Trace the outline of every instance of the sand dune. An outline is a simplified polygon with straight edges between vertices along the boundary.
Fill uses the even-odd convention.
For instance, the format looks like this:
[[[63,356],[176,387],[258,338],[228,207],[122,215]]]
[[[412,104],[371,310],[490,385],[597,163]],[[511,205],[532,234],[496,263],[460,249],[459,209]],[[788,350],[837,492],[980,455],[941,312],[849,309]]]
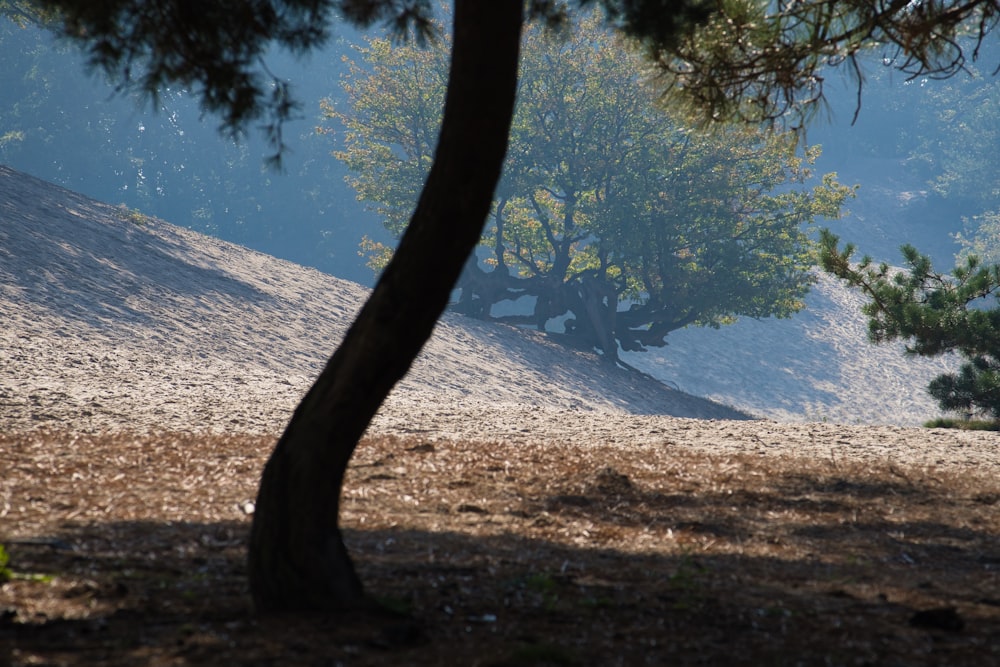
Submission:
[[[6,429],[67,426],[88,430],[135,428],[277,432],[338,342],[367,293],[364,287],[99,202],[4,168],[0,176],[0,310],[5,325],[0,333],[0,414]],[[743,418],[736,410],[673,390],[654,380],[602,364],[595,355],[569,351],[539,334],[448,315],[411,374],[394,392],[393,402],[412,415],[424,405],[452,405],[460,409],[492,409],[507,404],[557,409],[712,418]]]
[[[8,432],[42,429],[84,432],[125,431],[179,431],[278,434],[368,293],[364,287],[81,196],[0,166],[0,425]],[[408,377],[397,387],[371,427],[374,432],[484,441],[589,443],[609,448],[648,445],[728,452],[905,462],[933,467],[1000,467],[997,434],[933,430],[886,425],[908,422],[929,408],[921,389],[929,371],[864,342],[864,325],[853,296],[826,280],[810,300],[811,310],[788,321],[747,322],[721,331],[681,331],[664,350],[637,359],[650,371],[673,378],[677,386],[715,399],[697,397],[641,374],[602,364],[596,355],[568,350],[541,334],[447,315]],[[753,416],[724,404],[748,408]]]

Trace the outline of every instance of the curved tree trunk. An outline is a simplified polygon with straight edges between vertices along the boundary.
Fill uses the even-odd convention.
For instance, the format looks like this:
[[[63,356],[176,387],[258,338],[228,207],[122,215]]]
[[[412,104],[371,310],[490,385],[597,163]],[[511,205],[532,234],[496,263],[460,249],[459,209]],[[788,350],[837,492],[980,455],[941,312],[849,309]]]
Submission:
[[[392,260],[340,346],[297,409],[263,471],[250,539],[248,564],[251,593],[258,611],[295,610],[342,610],[366,605],[363,589],[342,540],[338,524],[340,495],[346,467],[359,439],[393,386],[403,377],[432,332],[469,255],[479,241],[505,155],[515,96],[523,0],[456,0],[454,11],[454,36],[450,77],[436,158],[409,225]]]

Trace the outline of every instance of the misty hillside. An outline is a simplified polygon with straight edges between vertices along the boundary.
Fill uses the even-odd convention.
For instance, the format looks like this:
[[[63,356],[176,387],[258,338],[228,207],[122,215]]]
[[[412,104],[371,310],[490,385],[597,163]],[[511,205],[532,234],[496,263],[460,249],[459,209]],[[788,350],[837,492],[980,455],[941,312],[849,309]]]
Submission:
[[[100,77],[86,76],[86,56],[45,30],[0,20],[0,49],[4,64],[0,101],[0,163],[106,202],[125,204],[174,223],[368,285],[373,275],[356,251],[363,236],[391,243],[380,217],[367,210],[344,179],[349,169],[329,153],[344,149],[343,131],[316,133],[321,121],[320,99],[328,98],[340,109],[350,105],[341,78],[349,69],[343,58],[356,59],[361,35],[346,31],[308,62],[278,53],[269,55],[268,64],[277,77],[289,80],[302,107],[301,118],[288,122],[282,137],[289,147],[284,175],[260,168],[270,150],[261,134],[253,131],[240,143],[216,132],[216,122],[204,114],[196,99],[176,88],[161,91],[162,111],[155,113],[133,96],[114,94],[114,87]],[[837,232],[880,260],[899,261],[898,246],[907,241],[932,256],[938,267],[949,267],[959,249],[951,235],[967,231],[964,219],[994,208],[995,202],[982,201],[995,185],[996,162],[997,90],[989,63],[998,62],[1000,41],[983,43],[978,78],[967,72],[947,82],[905,81],[887,71],[879,57],[868,63],[861,111],[854,78],[830,71],[824,88],[829,106],[810,125],[807,142],[823,146],[814,170],[817,175],[835,171],[844,183],[861,185],[858,198],[848,206],[855,213],[837,225]],[[942,179],[983,195],[971,201],[961,193],[934,193],[933,182]],[[979,119],[977,124],[939,122],[939,118]]]
[[[668,347],[641,354],[625,354],[629,362],[683,390],[724,402],[755,414],[782,421],[821,420],[843,423],[917,425],[941,413],[924,389],[933,376],[958,368],[958,358],[950,355],[933,359],[905,356],[902,344],[875,347],[867,342],[867,321],[859,313],[864,301],[859,293],[847,290],[833,278],[822,274],[806,301],[807,309],[788,320],[744,320],[718,330],[691,328],[670,334]],[[937,266],[948,267],[958,249],[944,219],[927,214],[927,185],[906,172],[897,160],[882,158],[855,158],[837,176],[846,184],[861,184],[855,198],[848,201],[844,218],[821,223],[858,248],[858,259],[865,254],[889,263],[901,261],[900,246],[909,242],[931,256]]]
[[[68,421],[87,430],[134,428],[271,432],[279,430],[347,327],[368,292],[364,287],[88,198],[0,166],[0,409],[0,422],[8,429],[55,427]],[[597,356],[564,349],[541,334],[447,315],[409,377],[393,392],[394,424],[403,431],[423,407],[488,410],[504,405],[543,411],[582,411],[705,418],[746,418],[729,405],[754,415],[794,421],[813,420],[914,425],[938,412],[922,388],[943,366],[939,361],[904,360],[898,348],[868,346],[856,297],[824,279],[809,300],[810,310],[788,321],[742,322],[718,331],[693,329],[675,333],[665,349],[629,356],[630,362],[667,383],[601,364]]]
[[[70,421],[92,430],[129,427],[274,432],[280,429],[342,335],[367,293],[367,288],[85,197],[0,166],[0,347],[0,419],[7,428],[54,426]],[[745,417],[732,409],[677,392],[649,378],[602,365],[596,356],[568,351],[538,334],[447,316],[409,377],[394,391],[393,400],[415,406],[451,404],[464,409],[516,404],[556,410],[579,410],[721,418]]]

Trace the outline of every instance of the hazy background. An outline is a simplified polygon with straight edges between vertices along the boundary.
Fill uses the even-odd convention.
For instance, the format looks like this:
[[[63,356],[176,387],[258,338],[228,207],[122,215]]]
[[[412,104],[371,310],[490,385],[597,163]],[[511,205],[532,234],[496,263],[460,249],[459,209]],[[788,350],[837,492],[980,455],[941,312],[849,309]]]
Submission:
[[[292,82],[301,117],[285,128],[284,170],[279,172],[264,166],[271,149],[255,131],[238,141],[219,135],[214,117],[203,117],[196,103],[182,91],[162,90],[161,110],[116,92],[99,74],[86,74],[85,57],[40,29],[19,27],[0,18],[0,163],[108,203],[134,208],[167,221],[371,287],[374,277],[357,250],[361,237],[390,241],[378,218],[364,208],[344,179],[347,169],[330,153],[342,147],[337,133],[318,133],[321,98],[345,106],[340,80],[360,35],[345,28],[325,51],[300,61],[279,53],[268,58],[269,69]],[[873,58],[867,65],[860,111],[855,81],[833,72],[825,82],[828,105],[806,133],[806,141],[823,146],[816,173],[838,172],[841,183],[861,185],[845,219],[828,224],[843,238],[881,261],[899,262],[898,246],[908,242],[932,257],[939,270],[951,267],[961,247],[955,235],[975,236],[973,217],[1000,207],[1000,84],[989,64],[1000,62],[1000,47],[991,41],[980,55],[983,74],[938,81],[906,78]],[[914,364],[895,349],[876,360],[859,349],[865,336],[863,322],[851,316],[860,306],[826,280],[806,299],[807,310],[788,321],[768,321],[766,329],[747,319],[722,330],[690,328],[672,333],[665,348],[627,356],[630,363],[687,392],[779,419],[828,418],[843,421],[884,421],[884,416],[865,414],[860,386],[874,395],[924,401],[923,382],[911,383],[906,366]],[[717,374],[707,373],[707,358],[728,355]],[[776,375],[763,368],[780,352],[784,371]],[[734,368],[741,363],[750,382],[734,383]],[[907,423],[918,413],[932,412],[921,403],[907,412]],[[820,387],[834,398],[816,399]],[[779,379],[773,387],[762,380],[773,376]]]
[[[238,143],[218,134],[214,117],[203,118],[198,106],[181,91],[163,90],[162,109],[154,113],[148,104],[116,93],[98,74],[87,75],[83,57],[73,48],[55,41],[44,31],[0,20],[0,50],[5,65],[0,73],[0,163],[111,203],[120,203],[181,225],[370,286],[374,277],[356,251],[362,235],[388,240],[378,220],[364,209],[344,181],[345,169],[330,153],[339,147],[337,135],[317,135],[321,98],[343,99],[339,80],[358,34],[345,28],[325,51],[301,61],[277,53],[267,63],[277,75],[288,78],[301,105],[300,119],[287,125],[285,139],[290,148],[283,173],[263,166],[270,148],[253,132]],[[839,73],[832,73],[825,84],[830,108],[809,129],[806,140],[824,147],[816,172],[838,171],[843,182],[862,185],[858,198],[848,205],[853,214],[834,229],[877,259],[896,260],[900,243],[912,242],[943,266],[950,265],[958,248],[951,235],[963,230],[963,218],[981,213],[982,203],[957,190],[942,197],[931,185],[957,158],[945,155],[965,112],[949,102],[984,94],[996,98],[997,79],[961,76],[947,83],[919,80],[910,81],[873,61],[869,64],[860,113],[852,125],[857,102],[855,85]],[[968,157],[975,169],[975,152],[1000,152],[996,136],[980,136]],[[997,61],[998,48],[980,58],[986,64]]]
[[[268,59],[268,67],[279,76],[290,79],[301,107],[299,119],[285,127],[285,140],[289,147],[282,173],[266,168],[264,161],[271,149],[256,130],[237,142],[219,135],[215,117],[203,116],[195,100],[176,90],[164,90],[158,112],[135,97],[118,94],[99,73],[87,74],[86,59],[73,47],[60,43],[43,30],[19,27],[0,17],[0,52],[4,66],[0,72],[0,163],[112,204],[121,204],[184,226],[362,283],[372,283],[372,273],[356,253],[363,234],[380,238],[386,235],[375,216],[366,213],[343,178],[347,170],[329,153],[337,147],[331,137],[316,135],[320,98],[339,95],[343,56],[350,51],[347,39],[336,40],[325,53],[300,61],[278,53]]]

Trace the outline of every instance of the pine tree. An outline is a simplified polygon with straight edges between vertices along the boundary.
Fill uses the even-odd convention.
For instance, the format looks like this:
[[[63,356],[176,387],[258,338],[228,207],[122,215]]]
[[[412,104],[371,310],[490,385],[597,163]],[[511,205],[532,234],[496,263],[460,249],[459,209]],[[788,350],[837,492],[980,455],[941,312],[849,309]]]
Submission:
[[[862,310],[869,317],[869,337],[875,343],[906,339],[908,353],[927,357],[956,352],[966,360],[957,373],[941,374],[927,388],[943,410],[969,414],[982,413],[1000,422],[1000,306],[996,302],[1000,284],[1000,265],[984,265],[977,256],[970,255],[948,275],[935,272],[929,258],[908,245],[901,247],[905,267],[896,269],[884,263],[876,266],[868,256],[858,264],[851,263],[854,247],[849,244],[841,251],[838,237],[824,230],[821,237],[821,262],[823,269],[843,280],[850,286],[862,290],[869,300]]]

